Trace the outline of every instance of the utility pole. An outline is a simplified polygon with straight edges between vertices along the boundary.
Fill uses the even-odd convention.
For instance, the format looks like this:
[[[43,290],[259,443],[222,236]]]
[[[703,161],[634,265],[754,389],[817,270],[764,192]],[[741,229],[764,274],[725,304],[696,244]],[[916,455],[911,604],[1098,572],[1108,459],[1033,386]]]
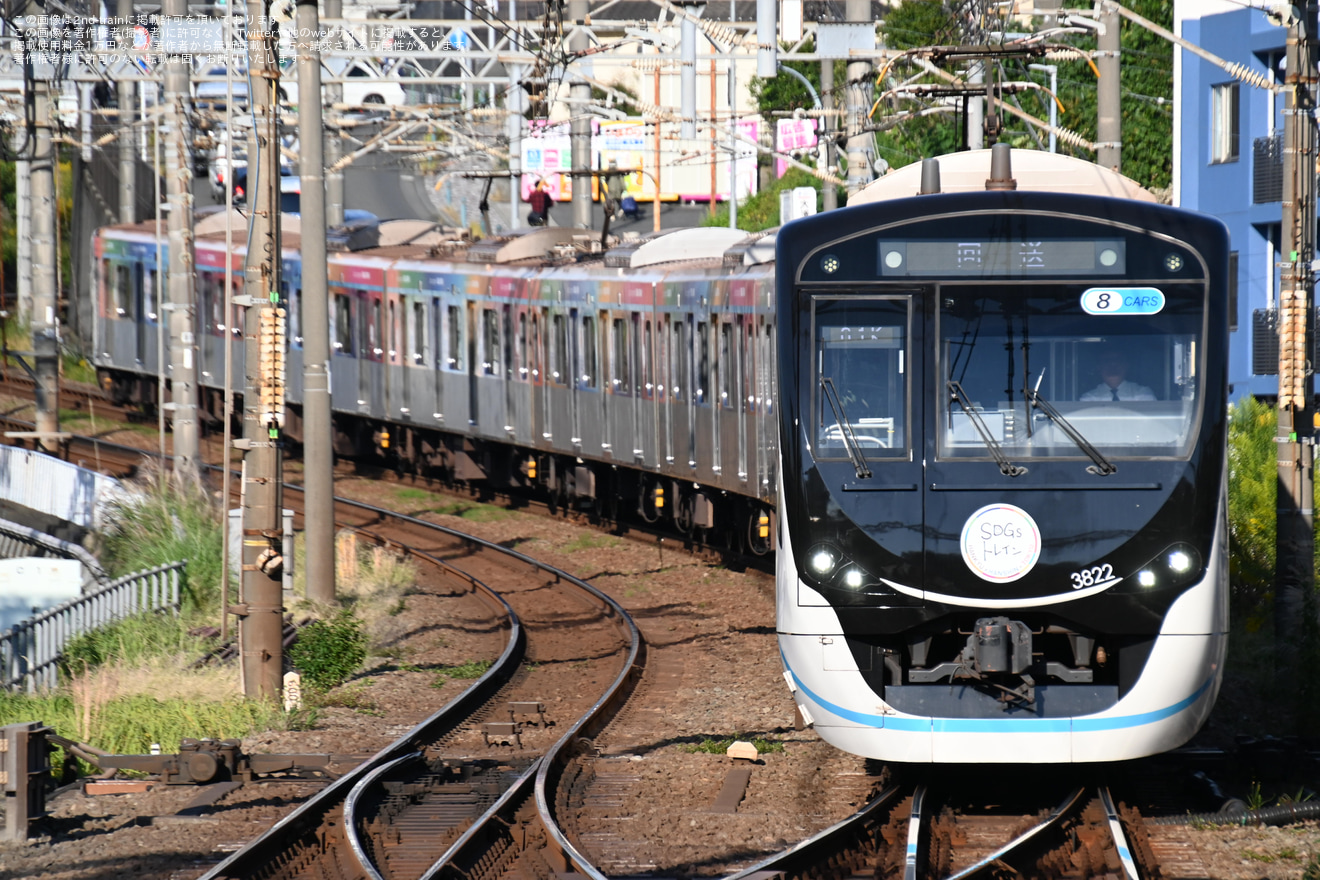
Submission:
[[[573,81],[570,87],[570,134],[571,152],[573,225],[580,229],[592,229],[592,179],[590,174],[591,146],[591,119],[587,112],[591,97],[591,86],[580,78]],[[569,16],[574,25],[582,25],[589,14],[588,0],[569,0],[568,8]],[[588,38],[584,31],[578,30],[570,36],[568,49],[571,57],[588,50]]]
[[[279,281],[281,263],[279,121],[276,97],[279,77],[267,0],[249,0],[247,25],[253,125],[249,140],[249,198],[252,208],[245,272],[245,294],[238,302],[244,306],[245,376],[243,407],[244,438],[236,444],[243,449],[242,561],[239,635],[245,696],[278,702],[282,683],[282,472],[280,430],[283,422],[284,313]],[[317,96],[302,96],[299,101],[315,100]],[[313,333],[323,329],[308,324]]]
[[[1099,73],[1097,100],[1097,145],[1096,164],[1116,172],[1121,170],[1121,135],[1120,24],[1119,14],[1112,4],[1105,3],[1102,7],[1099,19],[1101,28],[1097,40],[1096,62]]]
[[[870,105],[868,87],[871,81],[872,66],[867,60],[849,61],[847,68],[847,157],[848,161],[847,178],[847,190],[850,196],[858,191],[873,179],[874,139],[872,134],[864,130],[866,118]],[[870,47],[874,48],[875,25],[872,17],[870,0],[846,0],[845,12],[848,23],[864,23],[871,28]]]
[[[344,224],[344,176],[341,170],[325,171],[326,202],[325,217],[327,226],[338,226]],[[342,154],[342,143],[338,123],[332,125],[331,135],[324,145],[324,166],[334,168]],[[331,107],[342,101],[342,84],[330,83],[325,86],[325,103]],[[330,20],[342,20],[342,0],[324,0],[326,18]],[[315,95],[316,107],[321,107],[321,96]],[[329,114],[335,114],[334,119],[338,118],[337,111],[329,110]],[[338,40],[331,44],[331,48],[338,48]],[[307,100],[300,96],[300,107]]]
[[[57,217],[54,184],[57,156],[51,131],[51,89],[49,56],[42,58],[40,76],[29,84],[35,85],[35,137],[31,145],[30,159],[32,282],[32,306],[30,321],[36,376],[36,403],[35,436],[42,450],[52,454],[59,451],[59,349],[58,298],[56,260]]]
[[[190,89],[189,60],[173,46],[166,45],[167,56],[164,73],[165,103],[168,113],[168,143],[165,172],[168,213],[168,269],[171,401],[167,406],[172,412],[174,465],[175,475],[189,480],[198,478],[199,442],[197,366],[195,329],[194,256],[194,228],[190,123]],[[164,0],[162,11],[167,18],[182,21],[188,17],[187,0]]]
[[[303,385],[304,389],[303,448],[304,458],[306,577],[307,599],[326,605],[335,600],[335,579],[332,417],[331,411],[328,282],[320,62],[317,34],[321,33],[316,0],[299,0],[297,7],[297,70],[299,99],[298,120],[302,190],[301,211],[302,273]]]
[[[136,160],[137,140],[135,127],[136,83],[130,78],[126,77],[117,84],[118,96],[119,160],[119,219],[122,224],[136,223]],[[117,18],[119,27],[125,36],[121,43],[126,52],[133,48],[134,0],[119,0]]]
[[[1300,637],[1308,631],[1303,628],[1304,612],[1312,605],[1314,582],[1313,496],[1314,492],[1314,404],[1310,363],[1314,348],[1313,303],[1316,210],[1315,165],[1317,157],[1316,110],[1317,53],[1315,0],[1300,4],[1301,16],[1288,22],[1284,131],[1283,211],[1282,230],[1286,257],[1281,264],[1279,332],[1279,375],[1277,447],[1278,480],[1274,619],[1281,671],[1293,668]]]
[[[822,170],[828,172],[834,164],[834,150],[832,112],[835,106],[834,85],[834,59],[821,59],[820,66],[822,108],[825,112],[821,115],[817,125]],[[826,181],[822,186],[822,211],[830,211],[838,208],[837,188]]]

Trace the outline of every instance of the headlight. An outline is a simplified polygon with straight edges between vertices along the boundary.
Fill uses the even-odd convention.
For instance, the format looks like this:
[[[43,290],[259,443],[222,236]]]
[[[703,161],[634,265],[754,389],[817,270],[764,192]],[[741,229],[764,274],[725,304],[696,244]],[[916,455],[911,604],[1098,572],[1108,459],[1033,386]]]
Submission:
[[[828,575],[834,568],[836,564],[836,559],[835,555],[831,550],[824,548],[818,548],[812,552],[809,558],[809,564],[812,571],[822,578]]]

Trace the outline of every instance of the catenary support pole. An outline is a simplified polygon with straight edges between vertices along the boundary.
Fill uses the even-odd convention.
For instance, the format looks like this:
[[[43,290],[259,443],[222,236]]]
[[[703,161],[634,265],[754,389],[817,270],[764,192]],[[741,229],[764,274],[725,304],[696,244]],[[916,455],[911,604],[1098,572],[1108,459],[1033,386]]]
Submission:
[[[1316,80],[1317,76],[1316,2],[1292,7],[1302,13],[1288,24],[1284,118],[1284,176],[1279,331],[1279,385],[1277,417],[1277,467],[1278,477],[1274,624],[1282,668],[1309,675],[1295,668],[1297,643],[1303,635],[1303,613],[1314,589],[1314,404],[1311,354],[1314,350],[1313,302],[1316,208]]]
[[[35,137],[30,145],[32,296],[30,323],[36,375],[36,408],[35,429],[40,447],[49,454],[59,451],[59,379],[58,375],[59,339],[56,239],[57,229],[54,178],[57,156],[51,129],[52,88],[49,78],[35,80]]]
[[[873,179],[874,157],[874,136],[864,130],[864,124],[870,105],[871,63],[865,60],[849,61],[847,68],[847,136],[847,191],[851,196]],[[874,26],[870,0],[847,0],[845,8],[848,23],[861,23],[871,26],[871,45],[874,45]]]
[[[309,601],[325,604],[335,601],[335,581],[333,465],[333,443],[330,386],[330,337],[322,117],[319,39],[320,27],[317,0],[298,0],[296,23],[298,92],[300,96],[298,118],[300,153],[301,203],[302,289],[299,300],[302,308],[304,410],[303,427],[304,482],[306,503],[305,526],[306,591]]]
[[[324,177],[326,206],[325,213],[327,226],[336,226],[344,224],[344,176],[342,170],[327,170]],[[329,136],[324,143],[324,167],[334,169],[342,155],[343,146],[341,134],[337,124],[333,124]],[[342,101],[343,89],[341,84],[331,83],[324,86],[324,101],[331,108]],[[324,0],[325,19],[342,20],[342,0]],[[340,113],[328,109],[327,114],[333,119],[338,119]],[[338,48],[338,40],[332,40],[329,48]]]
[[[279,280],[281,246],[279,204],[280,156],[276,97],[279,75],[267,2],[251,0],[247,3],[249,68],[252,85],[249,101],[254,119],[248,145],[251,216],[245,270],[244,305],[245,375],[243,409],[243,475],[241,600],[235,611],[240,615],[240,640],[246,697],[278,702],[282,683],[282,477],[280,431],[272,412],[283,403],[272,395],[272,357],[283,351],[262,345],[263,321],[269,325],[282,305]]]
[[[822,168],[828,172],[834,164],[833,119],[831,111],[835,109],[834,76],[834,59],[823,59],[820,63],[821,86],[820,93],[823,112],[817,124],[819,135],[818,139]],[[827,182],[822,182],[822,211],[829,211],[837,209],[838,205],[837,187]]]
[[[591,99],[591,87],[585,80],[574,79],[569,90],[571,165],[572,206],[573,226],[580,229],[592,229],[592,181],[590,176],[591,146],[591,119],[588,109]],[[574,25],[582,25],[588,14],[588,0],[570,0],[568,11]],[[588,50],[588,38],[585,31],[579,29],[570,36],[568,49],[571,56]]]
[[[136,166],[137,132],[135,126],[136,84],[132,79],[124,78],[117,85],[118,124],[119,132],[118,144],[119,170],[119,222],[127,224],[136,223]],[[119,0],[117,17],[118,28],[123,36],[121,44],[124,49],[132,50],[134,31],[130,23],[134,17],[134,0]]]
[[[1099,19],[1101,30],[1097,39],[1097,50],[1095,58],[1099,74],[1097,97],[1097,144],[1096,164],[1114,171],[1121,171],[1121,142],[1120,17],[1112,7],[1107,4],[1102,9]]]
[[[164,75],[164,95],[168,124],[165,172],[169,264],[167,272],[171,399],[169,405],[173,429],[174,472],[181,478],[194,479],[198,476],[200,436],[198,416],[197,347],[195,335],[194,200],[192,193],[190,59],[174,46],[165,45],[167,54]],[[167,19],[184,20],[188,17],[187,0],[165,0],[162,10]]]

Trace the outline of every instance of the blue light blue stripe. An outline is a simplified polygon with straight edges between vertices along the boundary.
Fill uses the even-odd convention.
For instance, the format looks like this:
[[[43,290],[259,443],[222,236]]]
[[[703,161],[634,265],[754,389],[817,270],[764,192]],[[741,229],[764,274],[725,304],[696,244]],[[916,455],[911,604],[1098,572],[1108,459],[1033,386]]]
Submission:
[[[901,732],[968,733],[1076,733],[1109,731],[1136,728],[1169,718],[1188,708],[1203,696],[1215,681],[1213,674],[1191,695],[1168,707],[1132,715],[1112,717],[1014,718],[950,718],[879,715],[848,709],[826,700],[805,686],[788,663],[781,649],[781,659],[799,688],[815,703],[841,718],[862,725]]]

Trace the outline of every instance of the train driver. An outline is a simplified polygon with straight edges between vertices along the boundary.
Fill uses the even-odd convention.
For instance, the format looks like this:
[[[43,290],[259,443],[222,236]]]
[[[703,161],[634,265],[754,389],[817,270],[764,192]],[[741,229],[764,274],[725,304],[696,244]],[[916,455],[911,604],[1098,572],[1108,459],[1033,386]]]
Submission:
[[[1151,401],[1156,399],[1152,390],[1148,387],[1126,379],[1128,366],[1126,357],[1122,352],[1110,349],[1103,352],[1098,365],[1102,380],[1098,385],[1081,396],[1081,401]]]

